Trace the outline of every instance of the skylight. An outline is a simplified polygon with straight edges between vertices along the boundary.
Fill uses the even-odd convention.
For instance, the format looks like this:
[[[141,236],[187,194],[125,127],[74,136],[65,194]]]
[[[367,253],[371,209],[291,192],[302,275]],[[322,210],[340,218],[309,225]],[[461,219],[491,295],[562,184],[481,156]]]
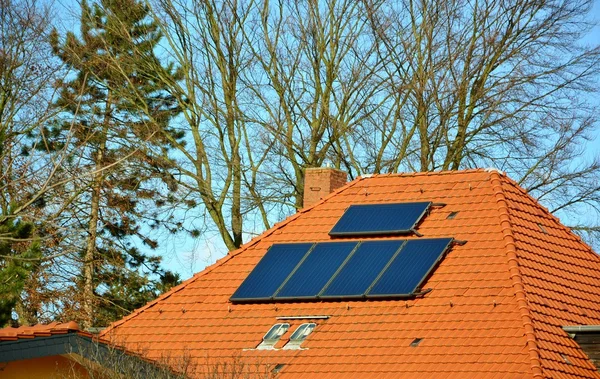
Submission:
[[[257,347],[258,350],[265,350],[274,349],[275,344],[279,341],[282,336],[286,333],[290,326],[288,323],[280,323],[273,325],[263,338],[263,341]]]
[[[314,329],[317,325],[314,323],[304,323],[297,328],[291,336],[289,342],[285,345],[283,349],[294,350],[300,349],[300,345],[302,344],[309,334],[311,334]]]

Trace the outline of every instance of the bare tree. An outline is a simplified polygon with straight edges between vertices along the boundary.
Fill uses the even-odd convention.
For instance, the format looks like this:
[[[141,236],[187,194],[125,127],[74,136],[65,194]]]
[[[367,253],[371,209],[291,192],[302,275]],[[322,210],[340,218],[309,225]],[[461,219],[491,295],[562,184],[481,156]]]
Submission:
[[[189,1],[157,1],[157,16],[163,23],[171,59],[183,68],[183,81],[169,83],[183,110],[184,118],[180,126],[189,143],[172,142],[177,151],[171,158],[178,166],[175,175],[181,178],[180,182],[188,191],[188,200],[198,204],[205,210],[227,248],[233,250],[242,244],[243,234],[242,215],[245,196],[242,189],[248,166],[255,172],[260,161],[253,160],[249,150],[244,150],[248,141],[248,118],[243,105],[247,90],[240,80],[240,72],[251,68],[248,44],[243,37],[244,22],[249,14],[251,2],[197,0]]]
[[[294,189],[294,208],[301,208],[304,188],[304,169],[308,167],[319,167],[328,159],[337,167],[348,165],[343,155],[360,156],[347,136],[358,132],[359,127],[383,101],[381,79],[378,74],[383,67],[373,39],[369,32],[368,8],[361,2],[352,1],[304,2],[281,0],[273,3],[265,2],[256,9],[259,28],[255,34],[246,36],[262,75],[246,75],[248,86],[259,101],[258,105],[263,113],[268,132],[275,143],[274,156],[277,165],[271,169],[278,185]],[[370,5],[377,10],[383,2],[377,1]]]
[[[55,235],[52,227],[45,228],[40,225],[49,226],[52,212],[47,206],[55,191],[54,180],[60,181],[57,170],[64,156],[60,151],[53,159],[42,153],[47,147],[47,143],[38,132],[52,115],[50,105],[53,92],[52,84],[59,71],[59,65],[52,58],[52,53],[47,41],[51,11],[49,7],[35,0],[1,0],[0,5],[0,290],[2,294],[0,316],[0,325],[9,320],[13,310],[17,309],[22,322],[36,321],[36,310],[26,311],[24,304],[31,300],[31,294],[27,290],[43,270],[41,266],[45,252],[45,246],[50,245]]]
[[[244,232],[254,231],[261,226],[248,226],[257,217],[264,228],[271,227],[274,209],[282,209],[287,215],[294,208],[301,208],[304,176],[304,168],[321,165],[333,149],[343,150],[341,136],[349,132],[368,114],[367,107],[379,90],[374,83],[374,74],[378,68],[372,44],[365,44],[366,48],[359,47],[362,39],[370,38],[367,32],[368,22],[361,4],[349,1],[324,6],[313,2],[303,5],[294,2],[280,1],[272,8],[270,4],[251,1],[198,1],[159,1],[155,7],[157,16],[163,23],[171,59],[183,67],[184,79],[178,83],[170,83],[184,110],[185,119],[181,126],[191,143],[175,145],[179,151],[172,158],[179,166],[175,174],[207,213],[228,249],[235,249],[241,245]]]
[[[389,96],[402,100],[379,110],[397,115],[402,132],[388,137],[406,159],[402,165],[390,165],[384,170],[413,169],[421,171],[444,170],[493,165],[507,171],[554,211],[573,209],[576,204],[586,204],[598,210],[600,167],[597,158],[585,160],[582,149],[599,125],[594,110],[597,101],[600,64],[600,46],[582,46],[581,39],[590,28],[586,20],[592,1],[448,1],[442,2],[408,0],[375,8],[369,14],[372,32],[381,47],[380,52],[390,73],[383,85],[397,93]],[[382,156],[391,145],[381,144],[375,157]],[[373,126],[386,117],[377,112],[378,117],[372,120]],[[370,166],[382,169],[382,164],[375,161]],[[384,125],[380,135],[389,134]]]
[[[183,82],[171,84],[185,111],[185,121],[180,125],[190,143],[177,145],[176,172],[192,198],[198,198],[229,250],[239,246],[245,231],[257,228],[246,224],[258,218],[268,228],[275,209],[287,214],[302,206],[304,168],[319,166],[328,161],[348,171],[352,177],[366,173],[445,170],[492,165],[505,170],[555,211],[567,211],[582,203],[598,207],[598,161],[584,162],[581,149],[598,126],[593,110],[596,99],[600,51],[597,46],[582,46],[579,41],[589,28],[585,21],[591,1],[440,1],[433,0],[389,2],[383,0],[302,2],[284,0],[270,1],[196,0],[192,1],[157,1],[155,10],[169,40],[164,51],[187,72]]]

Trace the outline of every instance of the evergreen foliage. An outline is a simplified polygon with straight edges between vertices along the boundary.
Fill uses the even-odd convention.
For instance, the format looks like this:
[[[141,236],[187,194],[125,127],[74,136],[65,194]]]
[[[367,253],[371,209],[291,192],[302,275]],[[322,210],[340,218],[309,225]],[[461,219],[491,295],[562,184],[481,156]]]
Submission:
[[[133,0],[103,0],[97,3],[82,2],[80,38],[69,32],[63,42],[55,29],[50,36],[55,54],[71,69],[72,77],[59,83],[60,95],[54,105],[62,111],[62,118],[45,131],[57,148],[66,146],[72,150],[73,174],[82,177],[71,186],[73,191],[83,190],[83,195],[73,213],[87,232],[80,235],[82,273],[79,288],[83,312],[81,323],[86,326],[100,326],[119,318],[153,298],[161,291],[178,282],[178,277],[160,269],[160,258],[143,254],[135,245],[142,244],[154,250],[158,242],[147,234],[144,225],[158,226],[161,222],[158,210],[153,206],[165,192],[178,189],[167,173],[168,165],[163,157],[166,153],[165,136],[179,138],[168,122],[180,111],[174,100],[154,78],[161,76],[162,82],[177,81],[182,73],[172,65],[163,66],[154,52],[162,36],[156,24],[149,20],[148,6]]]
[[[39,241],[35,240],[33,224],[20,221],[6,215],[2,215],[0,221],[0,327],[5,326],[8,322],[12,320],[12,312],[24,287],[26,280],[39,264],[39,259],[41,254]]]

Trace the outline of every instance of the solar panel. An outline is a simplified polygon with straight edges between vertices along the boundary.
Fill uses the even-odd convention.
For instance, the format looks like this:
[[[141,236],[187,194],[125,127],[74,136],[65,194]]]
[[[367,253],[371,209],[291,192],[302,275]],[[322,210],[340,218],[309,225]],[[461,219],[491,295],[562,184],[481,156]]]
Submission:
[[[272,246],[232,296],[230,300],[235,301],[247,301],[263,299],[270,299],[273,295],[314,244],[310,243],[294,243],[292,244],[276,244]]]
[[[332,236],[355,236],[399,234],[408,233],[414,229],[431,204],[431,202],[417,202],[414,203],[372,204],[356,205],[352,205],[348,208],[329,233]]]
[[[399,253],[388,266],[367,294],[369,298],[373,297],[411,295],[416,291],[442,257],[442,255],[452,240],[451,238],[441,238],[437,239],[428,239],[408,240]]]
[[[276,244],[271,247],[229,300],[235,302],[253,302],[323,299],[402,297],[413,296],[437,264],[453,238],[430,239],[351,241],[308,243]]]
[[[326,298],[355,297],[362,297],[390,260],[399,249],[405,241],[403,240],[387,240],[383,241],[367,241],[362,243],[321,294],[320,297]]]
[[[294,299],[316,297],[357,245],[358,241],[347,242],[325,243],[318,243],[292,275],[288,279],[283,285],[281,289],[275,294],[275,299]]]

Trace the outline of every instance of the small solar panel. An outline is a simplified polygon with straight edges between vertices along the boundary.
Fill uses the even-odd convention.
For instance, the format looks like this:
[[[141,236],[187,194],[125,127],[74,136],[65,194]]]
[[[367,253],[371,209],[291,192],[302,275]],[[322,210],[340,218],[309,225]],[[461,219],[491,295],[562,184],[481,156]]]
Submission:
[[[413,230],[424,215],[432,202],[417,202],[415,203],[370,204],[358,205],[351,205],[338,221],[329,233],[332,236],[356,236],[379,235],[402,234],[409,233]]]
[[[395,296],[411,295],[415,292],[440,260],[444,252],[452,240],[451,238],[440,238],[436,239],[427,239],[409,240],[368,292],[368,297]]]
[[[362,243],[351,257],[340,270],[320,296],[324,298],[359,297],[363,297],[365,293],[394,255],[400,248],[405,241],[403,240],[387,240],[383,241],[367,241]]]
[[[301,264],[275,295],[275,299],[283,299],[287,298],[294,299],[316,297],[357,245],[358,241],[347,242],[323,243],[318,243]]]
[[[230,300],[235,301],[248,301],[262,299],[269,299],[273,296],[275,292],[303,258],[313,245],[312,243],[295,243],[291,244],[276,244],[272,246],[232,296]]]

